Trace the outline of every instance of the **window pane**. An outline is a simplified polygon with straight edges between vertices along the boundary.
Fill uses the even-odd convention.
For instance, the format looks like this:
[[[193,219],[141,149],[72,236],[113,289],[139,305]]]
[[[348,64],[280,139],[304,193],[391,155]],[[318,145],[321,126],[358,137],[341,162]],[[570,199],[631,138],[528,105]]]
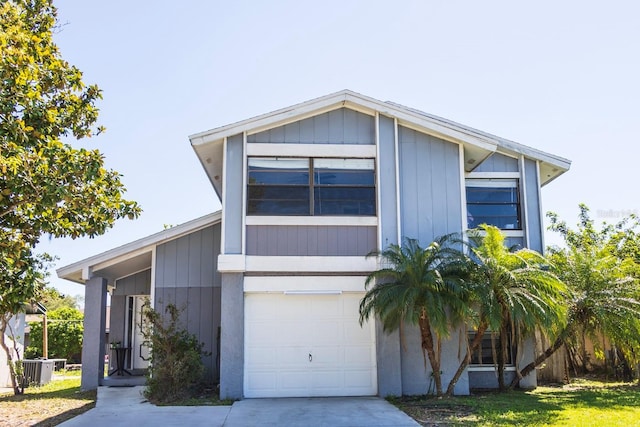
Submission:
[[[518,199],[517,188],[493,188],[471,187],[467,187],[467,201],[473,203],[516,203]]]
[[[502,229],[521,229],[518,214],[518,205],[468,205],[467,209],[468,223],[468,228],[474,228],[482,224],[486,224],[493,225]]]
[[[298,185],[309,185],[309,163],[308,159],[285,158],[249,158],[248,167],[249,184],[275,184]]]
[[[314,159],[314,185],[354,185],[375,186],[374,162],[373,159]]]
[[[275,215],[309,215],[309,188],[296,186],[266,186],[252,185],[248,187],[248,196],[247,213],[252,214]]]
[[[375,215],[375,189],[370,187],[316,187],[314,190],[314,215]]]
[[[516,179],[467,179],[466,184],[467,212],[468,224],[468,228],[475,228],[482,224],[486,224],[495,226],[501,229],[521,229],[519,198],[519,194]]]

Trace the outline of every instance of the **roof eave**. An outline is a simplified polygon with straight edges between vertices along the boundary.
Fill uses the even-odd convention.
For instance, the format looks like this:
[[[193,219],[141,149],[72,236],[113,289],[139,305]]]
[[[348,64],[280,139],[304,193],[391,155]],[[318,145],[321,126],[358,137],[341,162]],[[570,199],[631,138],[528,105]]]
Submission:
[[[131,242],[96,255],[59,268],[55,271],[58,277],[84,285],[94,267],[98,266],[103,268],[129,258],[152,250],[153,247],[207,227],[221,221],[221,210],[201,217]]]

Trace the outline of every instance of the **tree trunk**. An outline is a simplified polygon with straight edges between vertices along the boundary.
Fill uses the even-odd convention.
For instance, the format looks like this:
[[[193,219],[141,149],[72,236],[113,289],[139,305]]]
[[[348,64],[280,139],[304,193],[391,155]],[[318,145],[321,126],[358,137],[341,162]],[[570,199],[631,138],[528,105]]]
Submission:
[[[23,393],[23,390],[21,390],[21,384],[18,384],[16,375],[15,368],[12,351],[7,345],[5,341],[5,335],[10,316],[8,320],[4,315],[0,319],[0,347],[5,351],[9,368],[12,387],[14,391],[14,395],[18,395]]]
[[[509,388],[512,389],[517,385],[522,378],[530,374],[534,369],[540,365],[560,348],[564,342],[564,334],[560,334],[560,335],[550,347],[548,348],[532,362],[527,365],[520,371],[516,369],[516,375],[510,384]]]
[[[461,362],[456,372],[450,382],[447,388],[445,395],[448,397],[452,395],[455,387],[460,377],[466,368],[469,364],[471,360],[471,356],[481,343],[484,335],[487,329],[487,324],[481,323],[478,328],[471,344],[467,349],[467,353]]]
[[[421,335],[423,353],[425,351],[427,355],[432,368],[432,373],[436,390],[436,395],[441,398],[442,394],[442,385],[439,359],[436,354],[433,335],[430,327],[430,323],[424,310],[419,320],[419,324]]]
[[[507,350],[507,344],[508,340],[507,333],[507,329],[504,325],[500,327],[499,340],[499,348],[497,364],[498,372],[498,383],[500,391],[504,391],[506,388],[505,380],[504,376],[506,360]]]

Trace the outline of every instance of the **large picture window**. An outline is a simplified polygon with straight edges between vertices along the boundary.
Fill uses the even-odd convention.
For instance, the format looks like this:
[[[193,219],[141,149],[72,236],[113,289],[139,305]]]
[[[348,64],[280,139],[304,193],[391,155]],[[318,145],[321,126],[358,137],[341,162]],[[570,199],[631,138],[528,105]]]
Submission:
[[[320,159],[298,158],[263,158],[255,157],[248,160],[248,192],[247,215],[314,215],[337,216],[372,216],[376,215],[375,202],[375,168],[373,159],[324,158]]]
[[[516,179],[466,179],[466,186],[467,212],[468,228],[475,228],[482,224],[486,224],[495,226],[501,229],[512,229],[521,230],[520,211],[520,204],[518,187],[518,183]]]

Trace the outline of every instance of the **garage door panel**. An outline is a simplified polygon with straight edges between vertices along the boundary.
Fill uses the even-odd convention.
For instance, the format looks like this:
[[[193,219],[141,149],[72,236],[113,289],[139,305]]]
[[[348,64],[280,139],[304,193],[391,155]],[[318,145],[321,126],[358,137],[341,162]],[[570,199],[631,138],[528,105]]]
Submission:
[[[377,391],[374,329],[372,324],[366,324],[361,328],[358,322],[358,304],[363,294],[317,295],[249,294],[245,296],[245,397],[284,397],[374,395]]]
[[[336,342],[336,340],[342,341],[343,333],[342,331],[344,322],[340,320],[328,320],[322,323],[316,322],[312,323],[311,331],[307,331],[307,339],[311,339],[311,342],[317,345],[326,344],[332,344]]]
[[[344,349],[344,364],[351,366],[355,366],[365,364],[370,365],[374,364],[373,355],[371,347],[367,346],[350,346]]]
[[[264,371],[254,370],[254,371],[247,381],[250,389],[254,390],[255,393],[271,393],[277,389],[277,385],[278,377],[277,372],[273,371]]]

